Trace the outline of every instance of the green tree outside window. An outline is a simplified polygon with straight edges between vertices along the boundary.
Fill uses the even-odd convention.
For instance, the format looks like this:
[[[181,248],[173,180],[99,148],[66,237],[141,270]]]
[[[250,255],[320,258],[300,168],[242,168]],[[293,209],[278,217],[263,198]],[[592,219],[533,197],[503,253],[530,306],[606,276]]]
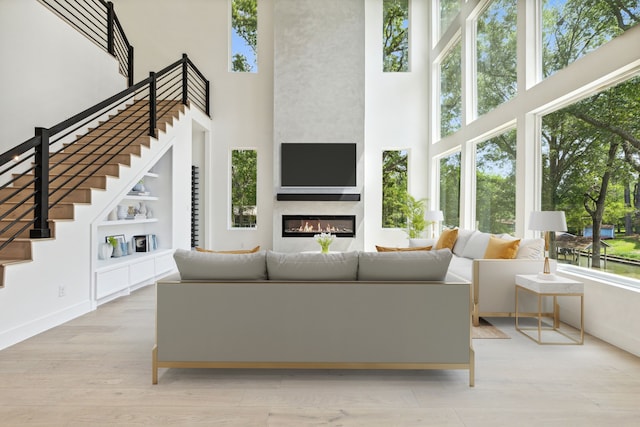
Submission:
[[[231,181],[231,195],[232,199],[231,210],[231,224],[232,228],[255,228],[257,223],[257,151],[248,149],[241,149],[237,150],[232,150]]]

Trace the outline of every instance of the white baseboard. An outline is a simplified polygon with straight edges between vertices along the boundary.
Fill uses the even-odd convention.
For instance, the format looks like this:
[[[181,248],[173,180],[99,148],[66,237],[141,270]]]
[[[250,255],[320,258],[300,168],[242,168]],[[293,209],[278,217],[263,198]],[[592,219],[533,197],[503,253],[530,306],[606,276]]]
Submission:
[[[47,330],[83,315],[93,310],[91,302],[87,300],[66,308],[62,310],[40,318],[36,319],[7,331],[0,332],[0,350],[4,349],[34,336]]]

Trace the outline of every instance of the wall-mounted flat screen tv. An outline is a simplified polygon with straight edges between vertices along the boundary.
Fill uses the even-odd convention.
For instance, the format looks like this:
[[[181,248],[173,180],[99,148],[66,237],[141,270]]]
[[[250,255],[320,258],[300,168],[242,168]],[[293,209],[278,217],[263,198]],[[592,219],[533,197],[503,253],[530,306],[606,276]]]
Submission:
[[[357,164],[355,143],[281,143],[281,187],[356,187],[356,174]]]

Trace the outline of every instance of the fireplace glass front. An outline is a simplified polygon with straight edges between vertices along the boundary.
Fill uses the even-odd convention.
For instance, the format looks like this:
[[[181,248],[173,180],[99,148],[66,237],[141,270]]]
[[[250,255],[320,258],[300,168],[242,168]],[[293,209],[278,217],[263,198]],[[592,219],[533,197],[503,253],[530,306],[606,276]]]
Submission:
[[[316,234],[324,232],[333,234],[337,237],[355,237],[355,215],[332,216],[310,215],[282,215],[282,237],[312,237]]]

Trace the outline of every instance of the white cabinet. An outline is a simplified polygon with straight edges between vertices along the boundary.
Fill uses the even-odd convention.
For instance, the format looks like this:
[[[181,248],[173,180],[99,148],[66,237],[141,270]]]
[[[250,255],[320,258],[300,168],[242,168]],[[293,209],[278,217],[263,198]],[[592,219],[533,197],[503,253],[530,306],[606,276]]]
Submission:
[[[173,221],[172,216],[171,149],[153,166],[152,170],[142,177],[144,188],[142,195],[140,189],[136,192],[131,191],[116,198],[107,212],[96,220],[92,225],[93,240],[92,259],[92,277],[94,285],[94,300],[96,304],[101,304],[138,288],[152,283],[157,279],[175,271],[175,264],[172,257],[173,251],[172,233]],[[107,241],[109,236],[113,236],[119,240],[126,242],[127,255],[99,260],[99,246]],[[128,212],[127,218],[123,219],[123,212]],[[116,214],[117,210],[121,211],[119,220]]]

